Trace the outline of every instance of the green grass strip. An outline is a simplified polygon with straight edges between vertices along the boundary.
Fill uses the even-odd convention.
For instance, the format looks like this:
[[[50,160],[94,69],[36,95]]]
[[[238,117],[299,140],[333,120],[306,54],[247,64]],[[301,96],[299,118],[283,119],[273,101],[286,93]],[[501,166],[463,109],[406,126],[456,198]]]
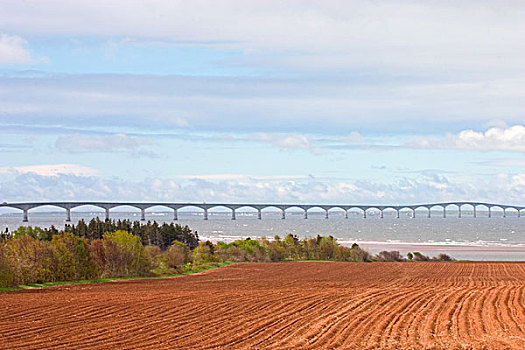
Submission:
[[[178,274],[155,276],[146,276],[124,277],[101,278],[89,280],[67,281],[62,281],[38,283],[26,285],[22,285],[15,287],[0,288],[0,293],[34,289],[54,286],[86,284],[95,283],[104,283],[118,281],[149,279],[161,279],[193,274],[216,268],[222,267],[238,263],[229,261],[228,262],[224,262],[217,265],[200,266]]]

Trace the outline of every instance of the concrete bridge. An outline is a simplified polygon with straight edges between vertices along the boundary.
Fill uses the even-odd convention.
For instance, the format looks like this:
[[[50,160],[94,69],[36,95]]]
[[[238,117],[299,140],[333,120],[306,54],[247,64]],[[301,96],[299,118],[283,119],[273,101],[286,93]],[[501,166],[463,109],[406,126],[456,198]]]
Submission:
[[[145,211],[149,208],[161,206],[173,210],[173,220],[178,220],[178,210],[187,207],[191,207],[200,208],[204,213],[204,220],[208,220],[208,210],[213,208],[220,207],[226,208],[232,210],[232,219],[236,220],[236,210],[243,208],[252,208],[258,210],[258,219],[262,219],[262,210],[268,208],[274,208],[280,210],[282,219],[286,219],[286,210],[294,208],[304,210],[304,218],[308,219],[308,211],[315,208],[321,209],[325,211],[325,218],[328,219],[330,210],[337,209],[344,211],[345,218],[348,218],[348,211],[357,208],[363,212],[363,218],[367,218],[367,211],[374,209],[380,211],[380,218],[383,218],[385,210],[392,210],[396,212],[396,217],[399,218],[400,211],[404,209],[411,210],[412,217],[415,218],[417,209],[424,208],[427,210],[426,217],[431,218],[431,209],[436,207],[442,209],[442,216],[446,217],[447,213],[446,211],[447,207],[452,206],[457,208],[457,216],[461,218],[463,206],[472,207],[474,217],[477,217],[477,207],[485,207],[488,211],[488,217],[492,217],[492,208],[500,208],[503,212],[503,217],[506,217],[508,209],[513,209],[517,211],[517,216],[521,217],[521,212],[525,207],[482,202],[449,202],[406,205],[320,205],[312,204],[308,205],[302,204],[260,204],[240,203],[236,204],[226,203],[176,203],[154,202],[91,202],[47,202],[1,203],[0,207],[15,208],[23,211],[23,221],[28,222],[29,210],[40,207],[47,206],[52,206],[65,209],[67,222],[71,221],[71,209],[86,206],[94,206],[104,209],[106,219],[110,219],[110,210],[117,207],[127,206],[137,208],[141,210],[141,220],[145,220]]]

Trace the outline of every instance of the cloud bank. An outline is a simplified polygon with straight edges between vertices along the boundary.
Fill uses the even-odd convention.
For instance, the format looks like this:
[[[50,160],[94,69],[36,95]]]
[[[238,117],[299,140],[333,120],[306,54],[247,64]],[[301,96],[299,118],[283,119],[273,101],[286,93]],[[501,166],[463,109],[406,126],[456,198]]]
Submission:
[[[0,182],[0,191],[4,201],[40,201],[79,200],[124,201],[209,202],[298,203],[339,204],[409,204],[440,201],[475,200],[521,205],[525,202],[525,174],[499,174],[474,181],[467,179],[448,177],[436,174],[421,175],[413,178],[406,177],[383,183],[366,180],[355,181],[308,177],[278,177],[228,176],[220,175],[179,179],[167,179],[153,178],[138,182],[132,182],[120,179],[59,173],[52,176],[38,174],[33,171],[29,171]]]
[[[0,167],[0,174],[29,174],[44,177],[58,177],[63,175],[84,176],[93,176],[98,174],[97,170],[92,168],[81,165],[73,164],[52,164],[50,165],[40,165],[22,166],[18,166]]]
[[[463,130],[456,134],[449,133],[443,138],[430,138],[420,137],[413,140],[406,145],[411,146],[418,148],[426,148],[430,149],[435,148],[473,151],[484,152],[493,151],[514,152],[525,153],[525,126],[521,125],[515,125],[507,128],[496,127],[490,128],[484,132],[479,132],[472,130]]]

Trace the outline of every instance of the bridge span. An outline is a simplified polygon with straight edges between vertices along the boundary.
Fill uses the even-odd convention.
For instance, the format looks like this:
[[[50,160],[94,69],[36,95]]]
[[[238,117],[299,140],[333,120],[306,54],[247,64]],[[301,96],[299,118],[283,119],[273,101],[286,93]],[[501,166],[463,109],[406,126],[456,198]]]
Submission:
[[[521,211],[525,210],[524,206],[507,205],[482,202],[445,202],[409,205],[346,205],[336,204],[332,205],[320,204],[284,204],[222,203],[191,203],[141,202],[109,202],[87,201],[85,202],[40,202],[4,203],[0,204],[0,209],[1,207],[21,209],[23,213],[23,222],[28,222],[29,210],[40,207],[49,206],[65,209],[67,222],[71,221],[71,209],[86,206],[94,206],[105,210],[105,215],[106,219],[110,219],[110,210],[117,207],[127,206],[137,208],[141,210],[141,220],[145,220],[145,213],[147,209],[161,206],[173,210],[173,220],[178,220],[178,210],[187,207],[194,207],[203,210],[203,214],[204,220],[208,220],[208,210],[217,207],[223,207],[232,210],[232,219],[236,220],[236,211],[241,208],[252,208],[257,210],[258,214],[258,219],[262,219],[262,210],[268,208],[274,208],[280,210],[282,219],[286,219],[286,210],[294,208],[304,210],[304,219],[308,219],[308,211],[315,208],[325,210],[325,219],[328,219],[330,209],[338,209],[344,211],[345,218],[348,218],[348,211],[352,209],[357,209],[361,210],[363,214],[363,218],[367,218],[367,211],[374,209],[380,211],[380,218],[384,218],[384,210],[394,210],[398,219],[400,216],[400,211],[404,209],[411,210],[412,217],[415,218],[417,209],[424,208],[427,210],[426,217],[431,218],[431,209],[436,207],[441,208],[443,217],[447,217],[447,207],[452,206],[457,208],[457,216],[461,219],[463,206],[470,206],[473,211],[473,217],[477,217],[477,207],[485,207],[488,212],[488,217],[492,217],[492,209],[496,208],[500,208],[503,212],[502,216],[506,218],[508,209],[512,209],[517,211],[517,216],[521,217]]]

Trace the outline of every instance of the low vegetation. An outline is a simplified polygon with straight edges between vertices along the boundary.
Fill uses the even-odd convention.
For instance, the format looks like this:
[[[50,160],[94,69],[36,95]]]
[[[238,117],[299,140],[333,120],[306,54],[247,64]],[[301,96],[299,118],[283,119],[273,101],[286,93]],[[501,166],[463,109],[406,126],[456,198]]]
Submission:
[[[215,244],[208,241],[199,243],[198,234],[187,226],[150,223],[141,225],[140,222],[101,220],[95,219],[87,224],[82,220],[76,225],[66,225],[65,229],[60,231],[53,227],[47,229],[27,227],[21,227],[12,233],[7,231],[0,235],[0,288],[55,282],[127,277],[172,275],[197,271],[231,262],[266,262],[310,260],[348,261],[359,262],[382,261],[407,261],[398,251],[389,252],[385,251],[373,256],[355,244],[350,247],[341,246],[332,236],[299,239],[297,236],[290,234],[283,238],[276,236],[271,240],[266,238],[237,240],[230,243],[219,242]],[[407,255],[409,261],[452,260],[442,253],[438,258],[430,258],[416,252]]]

